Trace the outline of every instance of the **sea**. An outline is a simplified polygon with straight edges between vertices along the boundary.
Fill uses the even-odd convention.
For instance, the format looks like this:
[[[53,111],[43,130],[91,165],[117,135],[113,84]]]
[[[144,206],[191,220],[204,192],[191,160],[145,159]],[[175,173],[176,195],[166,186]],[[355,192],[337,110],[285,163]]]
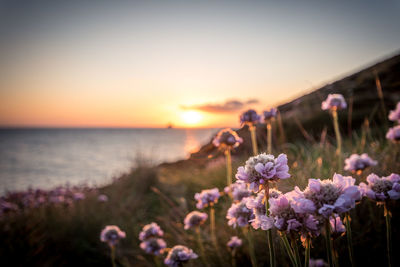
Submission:
[[[201,129],[163,129],[131,128],[127,129],[113,128],[84,128],[19,128],[15,129],[3,128],[0,132],[0,196],[9,191],[19,191],[31,188],[49,189],[59,186],[80,186],[84,185],[93,186],[101,186],[109,183],[115,178],[137,166],[139,162],[155,165],[164,162],[172,162],[187,158],[204,144],[209,142],[218,129],[213,128]]]

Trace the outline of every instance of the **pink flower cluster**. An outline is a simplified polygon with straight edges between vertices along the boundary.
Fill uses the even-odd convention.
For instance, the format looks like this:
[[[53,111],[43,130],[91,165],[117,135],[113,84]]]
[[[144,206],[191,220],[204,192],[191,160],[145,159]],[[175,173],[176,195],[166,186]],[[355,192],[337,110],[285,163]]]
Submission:
[[[206,213],[204,213],[197,211],[193,211],[188,214],[187,215],[184,220],[184,228],[185,230],[204,224],[205,221],[207,220],[208,216]]]
[[[193,250],[181,245],[175,245],[169,252],[165,260],[164,261],[165,264],[172,267],[177,267],[182,266],[182,264],[187,262],[191,259],[195,259],[199,256],[197,254],[193,252]]]
[[[246,199],[246,205],[248,208],[253,210],[254,216],[255,217],[251,222],[252,227],[255,229],[259,229],[260,228],[263,230],[267,230],[270,228],[270,224],[271,220],[266,216],[266,210],[264,201],[265,191],[266,190],[261,190],[257,195],[256,197],[250,197]],[[282,195],[282,193],[278,190],[274,189],[270,189],[269,192],[269,198],[273,198],[275,199]]]
[[[334,110],[345,109],[347,106],[347,104],[342,94],[329,94],[326,100],[322,102],[321,106],[322,110]]]
[[[346,229],[340,217],[336,215],[336,216],[330,218],[331,233],[334,238],[336,238],[342,235],[346,232]]]
[[[257,114],[256,110],[250,109],[241,114],[240,118],[240,122],[243,126],[243,124],[253,125],[258,123],[259,121],[260,123],[261,116]]]
[[[224,148],[222,149],[229,148],[234,148],[239,146],[243,141],[244,140],[240,137],[239,137],[237,133],[229,128],[227,128],[218,132],[218,133],[212,142],[215,147]]]
[[[298,192],[291,191],[276,198],[270,198],[269,201],[270,206],[269,211],[270,212],[268,229],[275,227],[280,231],[283,231],[287,233],[299,233],[303,238],[315,236],[319,235],[320,225],[319,220],[311,213],[314,211],[312,202],[304,198],[298,197]]]
[[[360,155],[356,154],[353,154],[348,158],[345,161],[345,165],[344,170],[353,172],[362,171],[368,167],[377,165],[377,161],[376,161],[372,159],[365,153],[364,153]]]
[[[264,121],[266,121],[271,120],[271,119],[276,117],[277,113],[277,109],[275,108],[270,108],[272,109],[263,111],[263,115]]]
[[[152,237],[140,243],[140,248],[146,252],[148,254],[157,255],[155,256],[161,255],[164,251],[166,247],[166,243],[163,239],[159,238],[156,238]]]
[[[302,192],[298,192],[301,197],[312,201],[317,212],[319,214],[328,219],[333,213],[341,214],[340,213],[346,212],[355,207],[355,203],[361,199],[361,194],[358,186],[355,185],[355,179],[350,176],[344,176],[335,173],[332,180],[328,179],[324,180],[316,179],[310,179],[307,188]]]
[[[157,223],[153,222],[149,224],[148,224],[143,227],[141,232],[139,234],[139,238],[142,242],[143,241],[151,237],[161,237],[165,234],[164,233],[161,228]]]
[[[202,209],[209,206],[213,205],[218,202],[220,195],[218,188],[212,188],[214,189],[209,189],[203,190],[199,193],[196,193],[194,197],[197,202],[196,206],[198,209]]]
[[[239,180],[234,183],[224,188],[224,192],[228,194],[228,193],[232,193],[232,197],[234,201],[239,202],[244,198],[247,197],[251,196],[251,192],[252,193],[247,187],[246,183],[240,180]]]
[[[159,255],[163,253],[165,248],[166,248],[166,242],[161,238],[164,234],[160,227],[157,223],[153,222],[152,223],[145,225],[142,230],[139,234],[139,238],[142,242],[140,244],[141,249],[143,249],[146,253],[154,255]]]
[[[232,236],[230,240],[228,241],[227,246],[232,249],[234,249],[240,247],[242,244],[242,240],[236,236]]]
[[[389,120],[394,121],[398,121],[396,122],[400,123],[400,102],[398,102],[396,106],[395,110],[390,111],[389,116],[388,115]]]
[[[115,246],[119,241],[121,239],[125,238],[126,236],[125,232],[121,231],[119,227],[114,225],[108,225],[102,230],[100,235],[100,239],[102,242],[106,242],[111,247]]]
[[[386,138],[396,143],[400,142],[400,124],[389,129],[386,135]]]
[[[360,183],[360,190],[362,195],[367,197],[378,202],[381,202],[389,199],[396,200],[400,199],[400,175],[393,173],[386,177],[380,177],[375,174],[370,174],[367,178],[367,183]]]
[[[256,156],[250,158],[246,161],[245,166],[240,166],[237,171],[236,178],[243,181],[248,184],[249,184],[249,188],[255,192],[259,191],[259,187],[269,181],[276,181],[280,179],[286,179],[290,177],[289,170],[287,163],[287,157],[285,154],[281,154],[276,158],[272,155],[263,153]]]
[[[237,203],[233,203],[229,209],[228,209],[226,217],[228,220],[228,225],[232,226],[234,229],[236,226],[243,227],[244,227],[248,225],[250,221],[254,219],[254,215],[252,209],[249,209],[246,205],[247,200],[245,197],[241,202]]]

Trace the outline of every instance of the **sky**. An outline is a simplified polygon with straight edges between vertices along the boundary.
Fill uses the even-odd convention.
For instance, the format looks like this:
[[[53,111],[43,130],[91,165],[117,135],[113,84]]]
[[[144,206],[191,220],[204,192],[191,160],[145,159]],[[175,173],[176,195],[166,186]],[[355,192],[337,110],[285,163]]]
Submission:
[[[22,1],[0,0],[0,126],[59,127],[164,127],[170,123],[177,127],[237,127],[240,112],[251,107],[260,111],[287,101],[376,62],[400,52],[400,1],[233,1],[124,1],[120,0],[112,1]]]

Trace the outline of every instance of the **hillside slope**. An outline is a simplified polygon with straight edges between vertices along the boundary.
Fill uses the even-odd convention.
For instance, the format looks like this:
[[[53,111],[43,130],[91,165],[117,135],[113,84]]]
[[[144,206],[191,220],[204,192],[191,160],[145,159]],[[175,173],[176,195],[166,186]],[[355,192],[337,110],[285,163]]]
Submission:
[[[400,99],[400,54],[392,57],[342,79],[326,85],[312,92],[277,107],[280,112],[281,119],[275,122],[273,139],[275,144],[291,143],[304,140],[313,141],[318,140],[324,130],[328,135],[328,140],[334,137],[333,128],[329,112],[321,110],[321,102],[326,99],[328,94],[337,93],[343,94],[348,104],[348,109],[339,112],[340,123],[342,135],[349,136],[358,131],[363,124],[367,121],[370,128],[374,130],[377,126],[387,128],[389,125],[387,118],[388,111],[393,108]],[[187,164],[191,161],[196,164],[202,163],[206,163],[208,158],[216,156],[219,154],[210,141],[197,152],[191,155],[189,162],[185,161],[178,162],[173,164]],[[249,132],[246,126],[237,130],[238,134],[246,141],[234,153],[241,153],[245,151],[251,154],[251,145]],[[258,141],[261,148],[265,147],[266,137],[266,132],[265,125],[259,124],[257,128]],[[381,85],[383,98],[379,98],[379,93],[377,87],[377,83]],[[380,131],[380,137],[384,138],[384,131]],[[384,103],[384,109],[381,107]]]

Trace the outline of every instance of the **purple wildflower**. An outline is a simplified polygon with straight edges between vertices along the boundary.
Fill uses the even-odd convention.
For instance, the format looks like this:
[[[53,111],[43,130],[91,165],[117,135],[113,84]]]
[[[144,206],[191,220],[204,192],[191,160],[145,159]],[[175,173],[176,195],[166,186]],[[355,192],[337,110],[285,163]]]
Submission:
[[[145,225],[139,235],[139,239],[142,241],[149,239],[151,237],[162,237],[164,234],[164,232],[163,232],[158,224],[154,222],[152,222],[152,223]]]
[[[325,267],[329,265],[322,259],[310,259],[309,263],[309,267]]]
[[[228,209],[226,217],[228,220],[228,225],[232,226],[235,228],[236,226],[243,227],[247,226],[248,225],[250,220],[254,219],[254,216],[253,211],[246,206],[247,199],[245,197],[241,202],[237,203],[233,203],[229,209]]]
[[[237,202],[240,202],[243,198],[248,197],[251,195],[251,191],[249,190],[248,189],[246,184],[242,181],[239,180],[229,186],[225,187],[224,191],[227,193],[231,192],[232,194],[233,200]]]
[[[187,262],[191,259],[195,259],[199,256],[196,254],[190,249],[186,247],[181,245],[177,245],[172,248],[169,252],[165,260],[164,261],[165,264],[172,267],[178,267]]]
[[[389,129],[386,135],[386,138],[390,140],[391,140],[396,143],[400,142],[400,125],[397,125],[397,126],[390,128]]]
[[[255,192],[259,190],[260,185],[264,185],[267,181],[276,181],[280,179],[286,179],[290,177],[290,175],[288,172],[289,168],[287,164],[287,157],[285,154],[281,154],[276,158],[272,155],[263,153],[256,156],[249,158],[246,162],[244,167],[240,166],[237,171],[236,178],[245,182],[249,184],[249,188]]]
[[[12,212],[18,211],[18,205],[15,204],[7,201],[0,199],[0,215],[3,214],[7,213]]]
[[[250,209],[252,209],[255,217],[252,221],[251,219],[251,224],[254,229],[258,229],[261,228],[262,230],[266,230],[270,229],[273,223],[272,219],[266,216],[266,210],[264,200],[265,190],[261,190],[257,195],[256,197],[250,197],[246,199],[246,206]],[[269,197],[272,198],[278,198],[278,197],[283,194],[278,190],[274,189],[270,189],[269,192]]]
[[[277,109],[275,108],[270,108],[272,109],[263,111],[263,113],[264,121],[268,121],[276,117],[277,113]]]
[[[77,201],[85,199],[85,194],[84,194],[80,192],[77,192],[73,194],[73,198],[76,202]]]
[[[261,118],[254,109],[250,109],[246,111],[240,116],[240,121],[242,125],[244,124],[253,125],[259,122]]]
[[[210,189],[202,190],[201,193],[196,193],[194,197],[197,202],[196,206],[198,209],[202,209],[208,206],[210,206],[218,202],[220,195],[218,188],[212,188],[214,189]]]
[[[97,199],[98,199],[99,202],[107,202],[108,200],[108,196],[103,194],[102,194],[100,195],[99,195]]]
[[[232,249],[234,249],[240,247],[242,244],[242,240],[236,236],[232,236],[230,240],[228,241],[227,246]]]
[[[395,110],[390,111],[389,116],[388,115],[389,120],[394,121],[398,121],[396,122],[400,123],[400,102],[398,102],[396,106]]]
[[[310,204],[308,201],[300,201],[301,198],[297,197],[293,197],[294,193],[290,192],[286,194],[281,195],[277,198],[269,198],[270,209],[269,207],[270,217],[273,219],[273,223],[270,228],[274,226],[280,231],[291,233],[296,233],[300,234],[303,238],[315,236],[319,235],[320,223],[312,214],[308,213],[309,208]],[[306,207],[301,207],[304,205]]]
[[[354,172],[362,171],[368,167],[377,165],[377,161],[376,161],[372,159],[365,153],[364,153],[360,155],[356,154],[353,154],[348,158],[345,161],[345,165],[344,170]]]
[[[341,213],[346,212],[355,207],[355,203],[360,200],[361,196],[359,188],[354,185],[355,179],[350,176],[344,176],[335,173],[332,180],[328,179],[324,180],[316,179],[309,179],[309,183],[307,187],[304,191],[304,197],[314,203],[315,207],[319,214],[327,218],[334,213]]]
[[[102,230],[100,235],[100,239],[102,242],[106,242],[111,247],[116,245],[120,239],[125,238],[126,236],[125,232],[121,231],[118,226],[112,225],[108,225]]]
[[[163,253],[165,248],[166,248],[166,243],[163,239],[159,238],[156,238],[152,237],[140,243],[140,248],[144,250],[146,253],[154,255],[159,255]]]
[[[347,106],[345,99],[344,99],[343,95],[339,94],[329,94],[326,100],[322,102],[321,108],[324,110],[334,110],[345,109]]]
[[[239,146],[243,141],[243,139],[239,137],[237,133],[229,128],[227,128],[218,132],[218,133],[212,142],[215,147],[219,147],[224,149],[227,148],[234,148]]]
[[[375,174],[370,174],[367,178],[367,184],[364,183],[360,183],[360,188],[362,195],[367,197],[378,202],[381,202],[390,199],[396,200],[400,199],[400,175],[392,173],[392,174],[386,177],[379,177]]]
[[[206,213],[204,213],[197,211],[193,211],[188,214],[187,215],[184,220],[184,229],[187,230],[187,229],[201,225],[207,220],[208,216]]]
[[[342,235],[346,232],[346,229],[340,217],[336,215],[336,216],[330,218],[331,232],[333,236],[334,237],[336,238]]]

